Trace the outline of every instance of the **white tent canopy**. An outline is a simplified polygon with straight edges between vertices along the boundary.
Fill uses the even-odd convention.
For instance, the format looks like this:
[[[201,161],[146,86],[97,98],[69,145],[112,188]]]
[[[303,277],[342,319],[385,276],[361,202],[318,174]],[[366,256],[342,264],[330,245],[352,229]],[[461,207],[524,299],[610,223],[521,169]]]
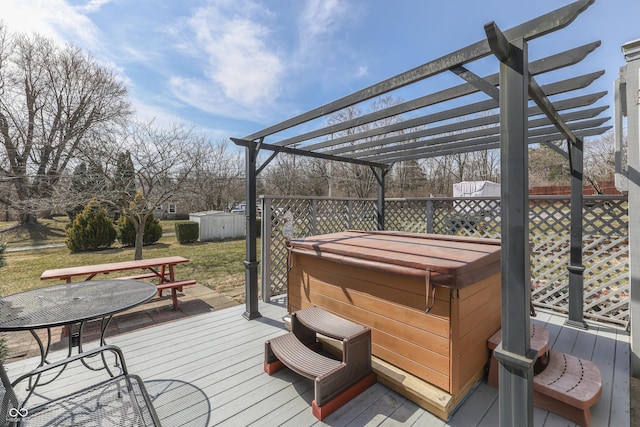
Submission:
[[[489,181],[463,181],[453,185],[453,197],[500,197],[500,184]]]

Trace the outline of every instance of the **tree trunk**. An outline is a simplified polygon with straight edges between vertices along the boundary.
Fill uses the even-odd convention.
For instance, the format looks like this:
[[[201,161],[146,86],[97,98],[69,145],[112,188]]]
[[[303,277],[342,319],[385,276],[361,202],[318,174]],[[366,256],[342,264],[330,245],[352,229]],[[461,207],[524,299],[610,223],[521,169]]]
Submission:
[[[18,221],[19,225],[29,225],[38,224],[37,216],[34,213],[30,212],[24,212],[24,211],[19,213],[18,217]]]
[[[146,217],[141,217],[143,218],[138,217],[134,222],[135,230],[135,243],[134,260],[139,260],[143,259],[142,254],[143,246],[144,228]]]

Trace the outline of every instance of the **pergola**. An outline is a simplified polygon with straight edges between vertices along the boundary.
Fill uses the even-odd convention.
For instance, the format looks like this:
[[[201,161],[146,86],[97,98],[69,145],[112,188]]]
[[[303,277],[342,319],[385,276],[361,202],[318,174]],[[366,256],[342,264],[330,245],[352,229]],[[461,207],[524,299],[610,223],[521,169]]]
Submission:
[[[528,42],[567,26],[596,0],[580,0],[503,32],[493,21],[485,25],[485,39],[361,90],[240,139],[231,138],[235,144],[245,147],[246,157],[247,242],[246,247],[246,319],[258,318],[258,279],[256,212],[256,177],[279,152],[368,166],[373,172],[379,185],[377,205],[377,228],[384,229],[385,177],[395,163],[450,154],[500,148],[501,161],[502,317],[502,342],[495,353],[500,361],[500,420],[505,425],[521,425],[524,413],[530,426],[533,421],[533,367],[535,357],[530,348],[529,335],[530,269],[529,262],[528,145],[545,144],[568,159],[571,171],[571,245],[569,265],[569,312],[567,324],[587,328],[583,318],[582,202],[583,138],[601,134],[612,127],[605,124],[610,118],[600,116],[609,106],[593,106],[606,92],[590,93],[584,89],[602,75],[601,71],[539,85],[536,80],[540,76],[578,63],[601,44],[595,42],[530,62],[528,58]],[[327,124],[331,114],[408,87],[415,98],[335,124]],[[440,73],[452,73],[460,78],[460,83],[425,95],[419,84]],[[469,68],[476,62],[486,57],[498,59],[499,72],[481,77]],[[262,151],[272,152],[258,167],[258,155]]]

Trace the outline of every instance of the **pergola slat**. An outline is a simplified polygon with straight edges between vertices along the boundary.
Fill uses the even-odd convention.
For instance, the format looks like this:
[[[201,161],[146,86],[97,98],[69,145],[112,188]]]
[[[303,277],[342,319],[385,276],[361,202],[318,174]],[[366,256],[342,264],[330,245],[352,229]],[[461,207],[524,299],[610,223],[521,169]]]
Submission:
[[[245,140],[256,140],[337,111],[400,88],[448,70],[454,66],[463,65],[467,63],[490,55],[491,51],[487,39],[472,44],[440,58],[422,65],[349,95],[272,126],[243,138]],[[505,31],[505,35],[509,41],[520,38],[531,40],[567,26],[584,10],[592,4],[594,0],[580,0]]]
[[[334,134],[352,128],[412,111],[458,98],[478,92],[478,89],[468,83],[466,83],[405,102],[349,120],[311,131],[276,142],[271,144],[286,146],[311,140],[323,136]],[[553,71],[579,63],[590,53],[600,46],[601,42],[597,41],[532,62],[529,66],[531,75],[537,75]],[[330,146],[333,141],[328,140],[304,148],[311,150]],[[496,73],[484,78],[488,83],[494,85],[498,84],[499,75]]]

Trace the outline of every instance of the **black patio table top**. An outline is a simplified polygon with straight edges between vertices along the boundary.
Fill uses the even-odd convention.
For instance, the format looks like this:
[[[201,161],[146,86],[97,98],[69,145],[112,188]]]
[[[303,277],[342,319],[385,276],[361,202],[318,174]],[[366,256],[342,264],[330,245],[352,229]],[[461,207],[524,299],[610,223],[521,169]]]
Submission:
[[[104,318],[146,302],[154,296],[157,288],[154,284],[137,280],[91,280],[91,281],[68,283],[26,291],[0,298],[0,330],[4,332],[48,328],[84,322],[95,319]]]

